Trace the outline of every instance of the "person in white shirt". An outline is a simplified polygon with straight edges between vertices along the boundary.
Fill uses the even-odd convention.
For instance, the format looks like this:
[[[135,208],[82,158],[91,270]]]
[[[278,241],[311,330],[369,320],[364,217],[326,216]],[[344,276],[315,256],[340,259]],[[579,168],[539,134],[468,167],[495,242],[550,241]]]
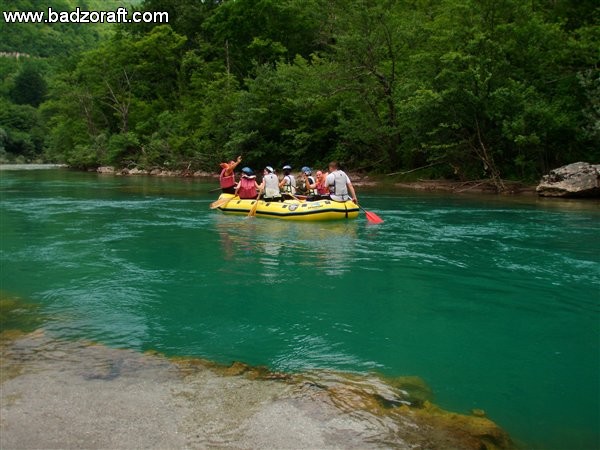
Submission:
[[[329,165],[329,173],[326,178],[326,183],[330,190],[331,195],[330,196],[332,201],[344,202],[351,199],[354,203],[358,204],[355,191],[350,179],[344,171],[340,170],[339,165],[336,161],[332,161]]]
[[[266,201],[281,201],[282,197],[280,192],[279,183],[278,177],[275,175],[274,170],[271,166],[266,166],[264,170],[264,174],[260,189],[263,193],[263,199]]]

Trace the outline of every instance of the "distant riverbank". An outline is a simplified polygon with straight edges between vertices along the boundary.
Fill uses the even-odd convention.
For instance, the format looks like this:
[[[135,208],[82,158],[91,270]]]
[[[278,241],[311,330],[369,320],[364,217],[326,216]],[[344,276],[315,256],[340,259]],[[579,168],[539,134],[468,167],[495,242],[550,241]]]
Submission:
[[[55,169],[59,169],[68,168],[68,165],[64,164],[0,164],[0,171],[7,170],[40,170]]]
[[[471,180],[463,181],[440,179],[420,179],[413,181],[403,181],[402,177],[382,174],[367,174],[347,171],[355,187],[381,187],[405,189],[424,191],[434,191],[458,193],[498,194],[496,186],[489,180]],[[109,166],[101,166],[91,171],[106,175],[125,176],[144,176],[197,178],[218,179],[218,172],[194,171],[189,169],[179,170],[171,170],[163,168],[155,168],[151,170],[120,168]],[[516,195],[536,195],[535,185],[517,181],[504,181],[507,190],[501,194]]]
[[[490,180],[480,180],[462,181],[439,179],[420,179],[413,181],[402,181],[402,177],[378,174],[374,175],[348,171],[349,175],[356,187],[381,187],[416,190],[421,191],[434,191],[454,193],[498,194],[496,187]],[[200,170],[194,171],[189,169],[179,170],[173,170],[162,168],[155,168],[150,170],[140,169],[117,168],[110,166],[102,166],[95,169],[91,169],[87,171],[105,175],[124,176],[145,176],[195,178],[217,179],[219,175],[215,172],[209,172]],[[0,164],[0,170],[27,170],[66,169],[70,167],[65,164]],[[505,181],[507,191],[502,195],[536,195],[535,185],[517,181]]]

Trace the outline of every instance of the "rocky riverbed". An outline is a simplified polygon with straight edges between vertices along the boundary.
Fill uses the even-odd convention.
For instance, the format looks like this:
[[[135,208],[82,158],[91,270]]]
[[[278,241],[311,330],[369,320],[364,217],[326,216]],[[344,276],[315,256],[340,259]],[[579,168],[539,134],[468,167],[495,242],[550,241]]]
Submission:
[[[284,374],[236,363],[228,367],[197,359],[170,359],[161,355],[107,347],[90,342],[57,340],[41,329],[31,332],[3,331],[1,337],[0,448],[58,448],[295,448],[507,449],[514,448],[509,436],[484,415],[484,411],[474,411],[474,415],[461,415],[441,410],[429,401],[431,394],[421,379],[409,377],[390,380],[377,376],[318,371],[301,374]]]

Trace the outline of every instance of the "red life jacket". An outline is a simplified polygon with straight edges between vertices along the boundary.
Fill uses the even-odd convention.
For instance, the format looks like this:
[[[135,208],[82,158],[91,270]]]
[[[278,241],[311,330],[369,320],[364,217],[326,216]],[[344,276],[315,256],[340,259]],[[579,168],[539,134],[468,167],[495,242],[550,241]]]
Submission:
[[[239,187],[238,194],[240,199],[251,199],[256,198],[257,194],[255,179],[254,177],[250,178],[242,176],[239,183]]]
[[[221,188],[230,188],[234,186],[235,184],[235,176],[233,172],[230,176],[225,176],[225,173],[227,169],[223,169],[221,172],[219,179]]]
[[[328,195],[329,193],[329,189],[327,185],[326,184],[325,178],[323,175],[322,181],[317,181],[316,186],[317,193],[320,195]]]

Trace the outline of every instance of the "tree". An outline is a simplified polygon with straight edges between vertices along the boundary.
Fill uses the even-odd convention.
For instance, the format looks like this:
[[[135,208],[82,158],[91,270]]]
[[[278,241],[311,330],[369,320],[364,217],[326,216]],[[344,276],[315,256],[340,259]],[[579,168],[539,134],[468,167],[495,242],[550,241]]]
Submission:
[[[65,77],[62,85],[58,85],[51,103],[53,109],[60,111],[62,118],[56,122],[61,130],[60,121],[77,122],[77,130],[87,129],[87,137],[79,136],[76,146],[86,152],[84,163],[93,162],[120,164],[136,163],[143,155],[143,150],[153,133],[161,126],[171,126],[157,120],[165,110],[177,108],[179,103],[180,76],[179,72],[185,38],[175,33],[167,26],[153,27],[147,34],[135,37],[121,32],[94,50],[84,53],[72,76]],[[95,158],[90,157],[90,152],[96,154]],[[144,158],[146,163],[156,163]]]
[[[44,99],[47,91],[47,85],[38,68],[36,68],[33,64],[25,63],[22,68],[15,78],[13,87],[10,92],[10,97],[14,103],[23,105],[26,104],[36,107],[40,105]]]
[[[40,156],[44,148],[45,129],[41,120],[35,108],[30,105],[15,105],[0,98],[0,126],[3,152],[8,154],[8,158],[17,157],[24,158],[22,162],[26,162],[35,159]]]

